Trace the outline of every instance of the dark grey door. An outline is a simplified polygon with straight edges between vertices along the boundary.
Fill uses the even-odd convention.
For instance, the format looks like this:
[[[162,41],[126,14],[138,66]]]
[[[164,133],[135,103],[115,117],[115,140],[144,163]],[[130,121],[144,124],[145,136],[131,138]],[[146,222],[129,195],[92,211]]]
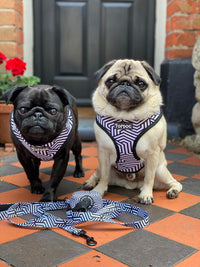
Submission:
[[[106,62],[115,58],[130,58],[146,60],[153,65],[155,6],[155,0],[120,0],[109,0],[111,1],[95,0],[72,1],[64,0],[34,0],[34,25],[35,49],[34,53],[35,63],[35,74],[41,77],[43,83],[52,84],[57,84],[66,87],[77,99],[78,105],[90,105],[92,92],[95,85],[94,72],[102,66]]]

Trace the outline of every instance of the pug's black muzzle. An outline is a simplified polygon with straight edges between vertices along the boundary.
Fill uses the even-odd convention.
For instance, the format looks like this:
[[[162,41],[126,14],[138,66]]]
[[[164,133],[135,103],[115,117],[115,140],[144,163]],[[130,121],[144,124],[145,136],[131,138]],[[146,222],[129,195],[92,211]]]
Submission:
[[[107,101],[112,105],[122,110],[128,110],[132,108],[134,108],[143,102],[143,97],[141,93],[138,88],[134,87],[133,87],[127,82],[123,82],[121,83],[115,87],[111,88],[107,96]]]

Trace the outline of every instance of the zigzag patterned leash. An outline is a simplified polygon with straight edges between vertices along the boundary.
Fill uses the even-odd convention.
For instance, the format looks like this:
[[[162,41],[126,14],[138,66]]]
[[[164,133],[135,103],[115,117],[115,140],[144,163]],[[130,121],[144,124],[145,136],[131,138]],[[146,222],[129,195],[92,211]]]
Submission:
[[[71,198],[65,201],[49,202],[38,202],[32,203],[26,202],[20,203],[16,203],[12,205],[5,211],[0,212],[0,220],[8,219],[12,223],[18,226],[25,227],[38,227],[47,228],[58,227],[63,229],[75,235],[85,237],[88,245],[95,245],[98,243],[91,237],[87,236],[85,231],[81,229],[78,229],[72,226],[88,221],[99,221],[117,224],[128,227],[141,228],[146,227],[149,223],[149,217],[148,213],[144,210],[138,207],[125,203],[102,199],[99,193],[94,191],[80,191],[74,193]],[[113,219],[120,215],[123,212],[130,213],[130,214],[142,217],[144,219],[138,221],[130,222],[122,222],[114,221]],[[20,217],[27,214],[31,214],[37,217],[22,223],[18,223],[14,222],[11,218]],[[65,219],[60,218],[46,211],[51,211],[60,210],[62,209],[66,209],[67,218]],[[75,211],[73,210],[81,209],[85,208],[84,203],[87,203],[88,211]]]

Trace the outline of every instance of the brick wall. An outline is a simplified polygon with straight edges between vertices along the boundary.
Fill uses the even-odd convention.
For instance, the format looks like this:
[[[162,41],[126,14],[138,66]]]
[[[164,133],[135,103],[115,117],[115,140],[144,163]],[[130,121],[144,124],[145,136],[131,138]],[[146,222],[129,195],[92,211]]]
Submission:
[[[0,0],[0,51],[5,54],[7,58],[11,58],[16,57],[23,58],[23,4],[22,0]]]
[[[200,0],[167,0],[167,14],[166,33],[165,56],[166,59],[191,58],[193,47],[197,39],[200,34]]]

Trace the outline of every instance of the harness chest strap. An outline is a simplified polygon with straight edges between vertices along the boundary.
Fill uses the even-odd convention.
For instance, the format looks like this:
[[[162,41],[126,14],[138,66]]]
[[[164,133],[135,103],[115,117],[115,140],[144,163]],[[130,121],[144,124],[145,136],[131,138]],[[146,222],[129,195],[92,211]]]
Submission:
[[[148,118],[143,120],[118,120],[114,118],[110,117],[104,116],[97,114],[96,121],[98,125],[101,129],[105,131],[114,143],[116,149],[117,157],[114,167],[120,172],[125,173],[136,173],[144,167],[144,163],[137,155],[136,151],[136,147],[137,143],[143,134],[151,128],[159,121],[162,116],[162,111],[156,112]]]
[[[22,144],[25,148],[29,150],[33,155],[41,160],[46,161],[52,160],[61,147],[66,141],[69,137],[71,132],[72,132],[74,121],[73,114],[72,110],[68,107],[68,111],[67,120],[65,126],[65,127],[59,135],[52,141],[43,145],[39,146],[35,146],[30,144],[25,140],[17,126],[14,120],[13,113],[12,111],[11,116],[11,129],[13,133],[16,137]]]

